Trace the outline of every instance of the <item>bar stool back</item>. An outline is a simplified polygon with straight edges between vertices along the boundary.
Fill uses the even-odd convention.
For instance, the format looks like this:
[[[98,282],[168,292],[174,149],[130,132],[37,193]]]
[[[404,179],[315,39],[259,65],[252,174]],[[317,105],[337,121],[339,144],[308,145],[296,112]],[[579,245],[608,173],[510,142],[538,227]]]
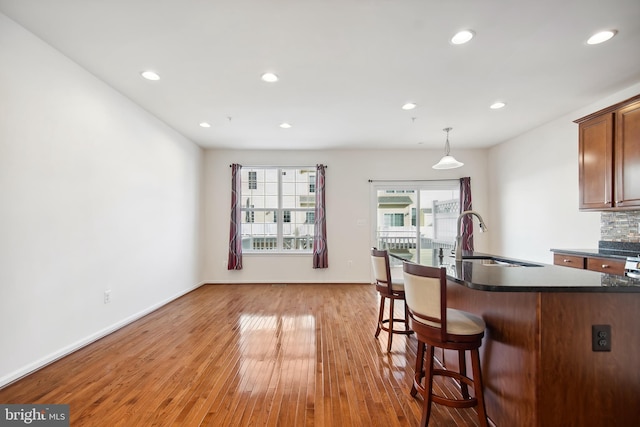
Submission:
[[[400,334],[409,335],[414,333],[409,329],[408,314],[406,304],[404,306],[404,318],[394,318],[394,302],[400,299],[404,305],[405,296],[403,280],[402,276],[396,279],[391,277],[389,257],[387,250],[378,250],[372,247],[371,252],[371,260],[374,276],[376,288],[380,296],[380,303],[378,321],[375,336],[377,338],[382,330],[387,331],[388,335],[387,352],[391,352],[393,334]],[[390,312],[389,316],[385,318],[385,307],[387,298],[389,300]],[[394,322],[399,322],[404,324],[404,329],[394,329]]]

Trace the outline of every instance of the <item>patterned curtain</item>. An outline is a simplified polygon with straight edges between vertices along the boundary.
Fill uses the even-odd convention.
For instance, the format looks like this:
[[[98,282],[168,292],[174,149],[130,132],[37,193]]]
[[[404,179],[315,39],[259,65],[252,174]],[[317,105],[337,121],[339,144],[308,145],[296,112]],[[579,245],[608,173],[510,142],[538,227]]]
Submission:
[[[473,232],[473,219],[471,215],[466,215],[462,218],[461,225],[462,230],[461,231],[462,241],[461,250],[474,251]],[[470,177],[460,178],[460,212],[466,211],[472,209],[472,200],[470,182]]]
[[[326,217],[325,194],[325,166],[320,164],[317,167],[315,192],[316,190],[315,215],[313,249],[313,268],[328,268],[327,238],[326,237]]]
[[[241,165],[237,164],[231,164],[232,172],[231,205],[230,235],[229,244],[228,270],[242,270],[242,250],[241,227],[241,177]]]

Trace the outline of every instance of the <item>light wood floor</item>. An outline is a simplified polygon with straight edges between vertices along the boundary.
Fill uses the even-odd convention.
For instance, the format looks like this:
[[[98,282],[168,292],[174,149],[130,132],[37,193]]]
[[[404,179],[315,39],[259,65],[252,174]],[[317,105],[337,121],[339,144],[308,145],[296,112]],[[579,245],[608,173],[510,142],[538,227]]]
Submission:
[[[130,325],[0,390],[0,403],[19,403],[70,404],[71,426],[328,426],[418,426],[423,400],[409,396],[416,346],[416,337],[394,336],[392,353],[386,354],[387,335],[382,331],[379,339],[374,338],[378,299],[373,285],[205,285]],[[434,405],[431,426],[476,426],[476,412],[472,409],[451,409]],[[452,393],[452,387],[438,383],[440,393]],[[402,317],[401,306],[396,315]]]

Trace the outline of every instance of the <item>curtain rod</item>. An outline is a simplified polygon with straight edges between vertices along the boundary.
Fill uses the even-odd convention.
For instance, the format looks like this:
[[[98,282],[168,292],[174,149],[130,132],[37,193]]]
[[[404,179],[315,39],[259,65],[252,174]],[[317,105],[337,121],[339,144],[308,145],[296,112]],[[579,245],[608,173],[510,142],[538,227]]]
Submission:
[[[376,182],[434,182],[455,181],[459,181],[460,178],[453,178],[451,179],[440,179],[430,180],[410,179],[406,179],[398,180],[400,179],[382,180],[377,180],[369,179],[368,181],[369,183]]]
[[[313,165],[309,166],[309,165],[302,166],[290,165],[281,166],[283,165],[278,166],[270,165],[242,165],[242,167],[253,168],[306,168],[313,167]],[[328,165],[324,165],[325,169],[328,169]],[[229,167],[233,167],[233,164],[230,164]]]

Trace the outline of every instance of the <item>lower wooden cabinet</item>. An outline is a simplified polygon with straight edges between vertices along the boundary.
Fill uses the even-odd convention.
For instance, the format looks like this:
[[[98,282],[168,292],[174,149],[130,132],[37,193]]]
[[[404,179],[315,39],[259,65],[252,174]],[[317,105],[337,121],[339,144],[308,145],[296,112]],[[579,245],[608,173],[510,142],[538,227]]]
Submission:
[[[583,269],[624,276],[625,261],[616,259],[608,258],[594,257],[571,255],[560,253],[554,253],[554,265],[559,265],[574,268]]]
[[[585,258],[580,256],[568,255],[555,253],[554,256],[554,265],[560,265],[574,268],[583,269],[585,268]]]
[[[616,260],[608,258],[596,258],[588,257],[586,260],[586,269],[600,272],[605,273],[619,275],[624,275],[625,265],[625,261],[621,260]]]

